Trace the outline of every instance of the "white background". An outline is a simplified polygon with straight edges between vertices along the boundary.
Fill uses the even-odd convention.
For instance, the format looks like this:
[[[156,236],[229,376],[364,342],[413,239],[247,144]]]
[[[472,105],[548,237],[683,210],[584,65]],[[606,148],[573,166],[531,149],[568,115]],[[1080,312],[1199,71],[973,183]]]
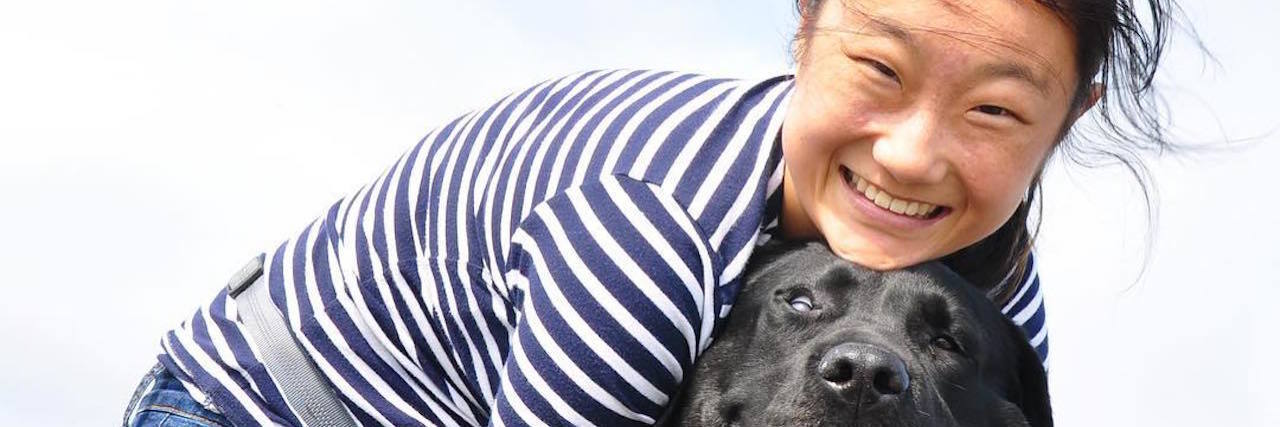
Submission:
[[[333,201],[373,178],[436,124],[538,81],[583,69],[629,67],[676,69],[746,77],[787,72],[794,13],[786,0],[649,1],[624,4],[566,0],[533,2],[251,1],[191,2],[126,0],[0,3],[0,296],[0,425],[105,425],[117,422],[137,380],[154,361],[160,337],[206,301],[245,259],[296,232]],[[1055,161],[1047,173],[1045,219],[1040,247],[1051,331],[1051,386],[1059,425],[1280,425],[1280,345],[1272,328],[1280,324],[1280,204],[1275,187],[1280,89],[1280,6],[1269,0],[1218,2],[1198,0],[1183,6],[1218,62],[1207,60],[1179,35],[1162,80],[1179,128],[1190,141],[1250,140],[1229,148],[1151,161],[1159,189],[1158,226],[1149,245],[1137,187],[1117,168],[1089,169]]]

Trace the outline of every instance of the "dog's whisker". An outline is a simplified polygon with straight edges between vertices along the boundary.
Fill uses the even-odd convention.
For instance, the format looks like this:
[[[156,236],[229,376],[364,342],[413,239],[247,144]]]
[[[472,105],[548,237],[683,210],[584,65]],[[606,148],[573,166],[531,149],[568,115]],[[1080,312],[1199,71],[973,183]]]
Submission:
[[[949,418],[954,419],[955,415],[947,401],[941,394],[937,387],[927,387],[933,394],[936,399]],[[924,364],[922,360],[917,359],[916,364],[920,367],[921,371],[934,377],[934,371]]]

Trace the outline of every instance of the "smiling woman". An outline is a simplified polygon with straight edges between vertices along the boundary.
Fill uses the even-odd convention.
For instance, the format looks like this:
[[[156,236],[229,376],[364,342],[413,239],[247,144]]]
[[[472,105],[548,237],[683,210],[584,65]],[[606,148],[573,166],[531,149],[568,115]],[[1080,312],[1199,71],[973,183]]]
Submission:
[[[812,0],[801,4],[802,27],[797,36],[797,84],[782,136],[786,169],[783,226],[791,235],[824,238],[841,257],[878,269],[898,268],[949,255],[950,265],[989,289],[996,300],[1006,300],[1014,290],[1001,278],[1022,277],[1028,266],[1031,241],[1023,226],[1036,195],[1042,168],[1076,121],[1105,95],[1127,109],[1101,108],[1112,132],[1100,150],[1127,163],[1145,184],[1139,159],[1127,156],[1145,147],[1167,148],[1160,111],[1148,90],[1163,47],[1169,5],[1152,2],[1152,35],[1142,32],[1131,5],[1107,1],[933,1],[913,2]]]
[[[583,72],[545,81],[435,128],[374,182],[334,204],[293,238],[269,249],[225,290],[164,337],[155,378],[186,390],[184,405],[238,425],[308,423],[316,414],[306,397],[318,397],[351,423],[401,425],[569,424],[642,425],[658,421],[695,362],[721,328],[741,289],[743,270],[758,244],[774,237],[823,240],[842,259],[885,270],[940,258],[970,257],[951,265],[997,299],[1043,360],[1048,350],[1040,292],[1027,254],[1026,212],[1041,169],[1067,130],[1103,94],[1092,78],[1113,58],[1110,50],[1080,41],[1088,26],[1075,17],[1105,17],[1103,44],[1133,45],[1111,39],[1116,22],[1128,22],[1128,7],[1078,3],[828,0],[802,3],[796,73],[757,80],[737,80],[666,71],[612,70]],[[125,421],[143,423],[159,398],[143,386]],[[297,381],[300,368],[314,379]]]
[[[1064,127],[1092,104],[1092,99],[1073,110],[1072,98],[1077,80],[1072,35],[1066,24],[1046,8],[1010,1],[986,2],[980,13],[962,8],[922,7],[916,2],[827,2],[805,14],[806,30],[797,68],[797,84],[782,136],[784,155],[787,160],[784,225],[792,234],[825,238],[840,256],[877,269],[899,268],[947,255],[990,235],[1012,216]],[[926,208],[923,216],[905,214],[912,203]]]

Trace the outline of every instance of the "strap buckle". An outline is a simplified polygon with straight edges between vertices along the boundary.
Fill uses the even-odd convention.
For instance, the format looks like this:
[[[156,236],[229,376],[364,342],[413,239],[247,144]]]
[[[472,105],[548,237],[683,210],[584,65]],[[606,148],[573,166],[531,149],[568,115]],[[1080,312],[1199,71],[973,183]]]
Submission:
[[[264,271],[265,253],[260,253],[243,266],[240,270],[233,275],[228,282],[226,287],[229,297],[235,298],[250,286],[257,281]]]

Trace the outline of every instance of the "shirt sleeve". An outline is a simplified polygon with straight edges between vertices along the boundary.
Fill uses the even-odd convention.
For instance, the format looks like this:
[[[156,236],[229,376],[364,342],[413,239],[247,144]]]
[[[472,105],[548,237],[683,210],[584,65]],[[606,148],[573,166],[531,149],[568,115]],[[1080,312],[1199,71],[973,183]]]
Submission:
[[[1031,345],[1035,350],[1047,371],[1048,365],[1049,344],[1048,340],[1043,296],[1036,258],[1032,254],[1028,262],[1028,267],[1013,298],[1002,307],[1002,312],[1023,330]]]
[[[715,283],[722,267],[704,233],[676,200],[654,185],[619,175],[561,194],[536,207],[515,233],[505,274],[521,316],[505,363],[502,386],[491,409],[491,425],[651,425],[659,418],[697,356],[706,347],[716,316]]]

